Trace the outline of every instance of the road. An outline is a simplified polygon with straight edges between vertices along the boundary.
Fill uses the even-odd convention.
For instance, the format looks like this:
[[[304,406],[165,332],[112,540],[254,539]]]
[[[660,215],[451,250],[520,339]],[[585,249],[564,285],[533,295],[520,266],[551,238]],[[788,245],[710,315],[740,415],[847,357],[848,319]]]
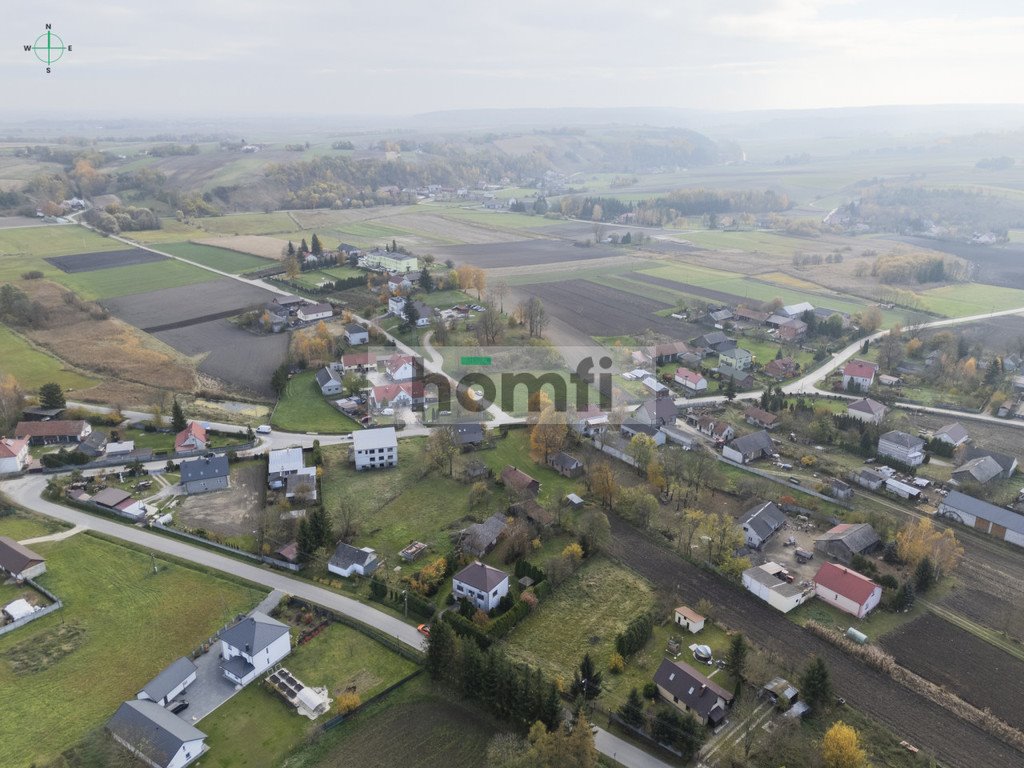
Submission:
[[[33,475],[0,482],[0,490],[15,503],[29,510],[104,534],[153,551],[172,556],[216,570],[234,575],[272,590],[279,590],[370,625],[414,649],[421,650],[424,645],[424,638],[415,628],[390,615],[351,599],[281,573],[258,567],[178,540],[50,502],[40,497],[47,484],[46,477]]]
[[[662,761],[629,742],[618,737],[601,728],[595,727],[594,734],[595,747],[600,752],[616,761],[627,768],[670,768],[669,764]]]

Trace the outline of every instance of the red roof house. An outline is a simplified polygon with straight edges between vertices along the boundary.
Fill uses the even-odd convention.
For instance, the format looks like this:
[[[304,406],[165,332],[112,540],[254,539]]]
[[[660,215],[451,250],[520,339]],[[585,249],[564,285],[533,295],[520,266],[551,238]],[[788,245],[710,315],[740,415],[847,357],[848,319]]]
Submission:
[[[205,428],[201,425],[193,421],[188,423],[185,429],[178,433],[175,438],[175,451],[179,452],[198,451],[205,450],[207,445],[207,433]]]
[[[846,567],[826,562],[820,568],[814,579],[816,595],[821,599],[845,612],[852,614],[858,618],[862,618],[879,604],[882,588],[870,579],[863,575]]]

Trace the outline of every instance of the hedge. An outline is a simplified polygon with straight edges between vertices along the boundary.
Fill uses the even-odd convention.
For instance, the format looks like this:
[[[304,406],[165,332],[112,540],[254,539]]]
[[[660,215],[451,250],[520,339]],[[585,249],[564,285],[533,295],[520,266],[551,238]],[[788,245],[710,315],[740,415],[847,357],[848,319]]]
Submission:
[[[631,620],[624,631],[616,637],[616,650],[622,657],[627,657],[641,650],[650,638],[653,628],[652,621],[649,614],[644,613]]]

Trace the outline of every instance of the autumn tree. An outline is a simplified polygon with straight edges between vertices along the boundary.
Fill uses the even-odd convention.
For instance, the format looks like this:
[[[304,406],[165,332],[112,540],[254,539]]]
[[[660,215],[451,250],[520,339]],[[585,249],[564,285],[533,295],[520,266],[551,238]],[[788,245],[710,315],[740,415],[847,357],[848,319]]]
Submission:
[[[434,428],[427,440],[427,453],[432,464],[440,471],[451,477],[453,473],[454,458],[459,454],[460,447],[453,428],[449,425]]]
[[[607,515],[603,512],[596,510],[591,510],[582,514],[577,521],[575,530],[583,547],[588,555],[602,551],[611,543],[611,530]]]
[[[503,299],[509,294],[509,288],[508,283],[503,280],[499,280],[491,287],[491,294],[498,299],[500,312],[504,313]]]
[[[0,429],[5,429],[15,424],[20,419],[25,400],[24,394],[17,380],[10,374],[0,374]]]
[[[284,266],[286,275],[288,279],[294,279],[300,274],[301,268],[296,254],[290,254],[284,258]]]
[[[861,330],[869,335],[874,333],[881,326],[883,319],[880,309],[876,304],[868,307],[860,313],[858,320],[858,324]]]
[[[868,764],[865,750],[860,746],[859,735],[856,729],[840,720],[834,723],[825,734],[822,741],[822,757],[825,768],[865,768]]]
[[[498,343],[502,336],[504,329],[504,325],[498,311],[492,307],[487,307],[484,311],[479,314],[476,319],[476,333],[478,342],[483,345],[494,345]]]
[[[639,473],[646,473],[648,465],[655,455],[657,446],[652,437],[643,433],[637,433],[632,438],[627,449],[630,456],[633,460]]]
[[[582,710],[577,716],[575,724],[564,723],[554,731],[550,731],[541,723],[535,723],[529,733],[530,748],[526,764],[534,768],[596,768],[599,764],[593,734],[585,714]]]
[[[566,413],[556,410],[552,405],[541,412],[536,422],[531,429],[530,438],[531,450],[539,461],[546,463],[550,455],[562,449],[565,444],[568,433],[568,423]]]
[[[683,511],[678,543],[682,554],[689,559],[693,557],[694,542],[700,532],[705,526],[706,513],[699,509],[693,508],[688,508]]]
[[[652,518],[657,512],[659,507],[657,499],[641,486],[635,486],[623,489],[619,494],[616,507],[620,514],[642,528],[648,527]]]
[[[602,461],[594,466],[587,477],[588,488],[599,500],[604,507],[611,508],[615,501],[618,491],[618,482],[613,469],[608,462]]]
[[[896,535],[896,550],[898,557],[914,568],[918,567],[921,561],[929,559],[934,569],[934,575],[936,579],[949,574],[955,569],[963,555],[964,551],[957,541],[954,532],[948,528],[941,532],[936,529],[930,519],[922,517],[917,522],[909,523]]]

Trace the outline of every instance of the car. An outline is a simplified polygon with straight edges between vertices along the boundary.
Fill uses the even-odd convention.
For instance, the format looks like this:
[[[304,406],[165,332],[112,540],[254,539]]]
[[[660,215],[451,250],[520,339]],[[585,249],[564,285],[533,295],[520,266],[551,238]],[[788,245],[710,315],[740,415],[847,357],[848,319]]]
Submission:
[[[177,714],[186,710],[189,706],[189,702],[186,700],[181,700],[172,703],[169,708],[173,714]]]
[[[270,424],[265,424],[257,427],[255,431],[258,434],[271,434],[272,428]]]
[[[800,479],[796,477],[790,477],[788,478],[788,482],[795,485],[800,485],[801,483]]]
[[[430,636],[430,629],[429,625],[425,624],[419,624],[417,627],[417,631],[429,638]]]

